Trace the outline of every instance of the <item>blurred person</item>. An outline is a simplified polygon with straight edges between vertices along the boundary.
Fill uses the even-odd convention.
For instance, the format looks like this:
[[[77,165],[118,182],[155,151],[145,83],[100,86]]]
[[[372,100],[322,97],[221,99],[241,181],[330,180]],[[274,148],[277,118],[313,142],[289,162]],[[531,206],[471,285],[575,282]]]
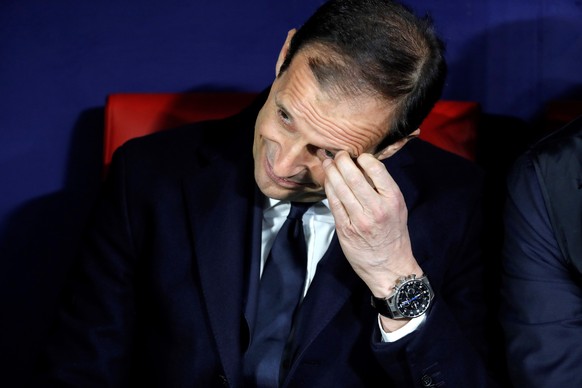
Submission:
[[[582,359],[582,116],[560,129],[552,132],[532,145],[516,162],[508,178],[508,197],[504,215],[505,231],[503,255],[501,322],[505,332],[509,373],[515,387],[582,387],[582,376],[578,375],[579,363]]]

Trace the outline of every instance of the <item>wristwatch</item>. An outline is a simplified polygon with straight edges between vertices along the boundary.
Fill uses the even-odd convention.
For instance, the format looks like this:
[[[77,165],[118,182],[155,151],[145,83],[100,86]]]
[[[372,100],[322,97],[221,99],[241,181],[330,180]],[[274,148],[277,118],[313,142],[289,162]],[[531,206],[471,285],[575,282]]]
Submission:
[[[386,298],[378,298],[372,295],[371,302],[372,306],[377,310],[379,314],[392,319],[402,319],[413,318],[421,315],[427,311],[434,296],[433,291],[425,274],[418,278],[414,274],[408,276],[399,278],[394,288],[394,293]]]

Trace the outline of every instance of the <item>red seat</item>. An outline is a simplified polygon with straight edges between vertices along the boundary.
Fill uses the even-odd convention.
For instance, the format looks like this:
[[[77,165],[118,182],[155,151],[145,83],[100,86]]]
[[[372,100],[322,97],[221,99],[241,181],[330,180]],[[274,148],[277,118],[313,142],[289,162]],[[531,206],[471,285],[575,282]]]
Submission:
[[[106,103],[105,116],[104,151],[103,158],[105,170],[109,165],[114,151],[127,140],[191,122],[225,117],[237,113],[251,102],[258,93],[234,92],[188,92],[186,93],[118,93],[109,95]],[[444,149],[471,160],[475,160],[475,147],[477,127],[480,116],[480,106],[476,102],[440,100],[435,106],[421,126],[420,137]]]
[[[439,100],[435,105],[420,127],[422,129],[419,137],[441,148],[473,161],[475,160],[478,128],[481,115],[481,107],[479,103],[471,101],[463,101]]]
[[[546,105],[543,120],[544,118],[544,131],[549,132],[560,128],[582,115],[582,100],[576,100],[558,99],[549,101]]]

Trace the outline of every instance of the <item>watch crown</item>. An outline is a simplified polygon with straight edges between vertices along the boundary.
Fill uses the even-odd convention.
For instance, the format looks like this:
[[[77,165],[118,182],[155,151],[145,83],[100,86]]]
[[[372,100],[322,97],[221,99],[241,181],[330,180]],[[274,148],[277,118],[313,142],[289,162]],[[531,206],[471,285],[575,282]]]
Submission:
[[[395,285],[393,287],[394,290],[396,290],[403,284],[408,281],[416,279],[416,274],[410,274],[412,275],[403,276],[399,277],[396,281]]]

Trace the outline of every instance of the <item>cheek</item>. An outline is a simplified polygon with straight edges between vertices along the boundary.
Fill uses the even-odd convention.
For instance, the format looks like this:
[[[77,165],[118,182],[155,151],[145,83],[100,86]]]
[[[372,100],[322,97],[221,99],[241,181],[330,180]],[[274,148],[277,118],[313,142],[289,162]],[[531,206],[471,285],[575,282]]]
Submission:
[[[261,111],[257,119],[255,126],[255,141],[260,141],[265,142],[265,140],[275,140],[277,136],[276,129],[276,123],[268,114]]]
[[[255,156],[263,150],[265,141],[265,138],[269,136],[268,131],[269,126],[267,116],[266,118],[265,109],[263,108],[259,113],[256,120],[255,124],[254,137],[253,152]]]

